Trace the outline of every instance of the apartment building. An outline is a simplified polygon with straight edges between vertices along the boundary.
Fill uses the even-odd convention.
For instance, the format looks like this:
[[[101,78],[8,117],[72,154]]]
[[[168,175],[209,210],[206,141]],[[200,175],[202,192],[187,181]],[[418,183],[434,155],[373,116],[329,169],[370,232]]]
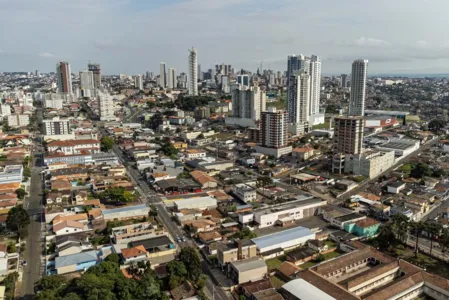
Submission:
[[[288,115],[287,111],[277,110],[273,107],[269,107],[268,111],[262,112],[261,116],[260,137],[260,145],[256,146],[255,149],[257,152],[278,157],[292,152],[292,147],[288,145]]]
[[[230,262],[251,258],[257,256],[257,246],[252,241],[248,240],[237,240],[237,241],[226,243],[222,242],[218,243],[217,248],[217,257],[219,265],[223,270]]]
[[[115,114],[115,106],[113,97],[110,95],[104,94],[100,94],[99,97],[98,103],[98,107],[100,119],[102,121],[112,121],[116,120]]]
[[[359,154],[362,152],[364,121],[363,117],[340,117],[334,119],[334,129],[333,148],[334,158],[333,156],[332,172],[339,173],[341,174],[344,171],[345,157],[346,154]]]
[[[238,198],[246,203],[255,201],[257,197],[257,193],[255,188],[247,184],[243,183],[239,184],[236,184],[232,186],[232,191],[235,195]]]
[[[58,117],[54,117],[54,118],[47,120],[43,120],[43,123],[44,135],[69,135],[71,132],[70,124],[70,120]]]
[[[395,151],[368,151],[360,154],[350,155],[345,155],[345,173],[353,174],[358,175],[362,175],[368,178],[373,178],[377,176],[383,172],[389,169],[395,162]]]
[[[29,125],[30,121],[30,116],[27,114],[13,114],[15,115],[10,115],[6,117],[7,119],[8,126],[13,127],[24,127]]]

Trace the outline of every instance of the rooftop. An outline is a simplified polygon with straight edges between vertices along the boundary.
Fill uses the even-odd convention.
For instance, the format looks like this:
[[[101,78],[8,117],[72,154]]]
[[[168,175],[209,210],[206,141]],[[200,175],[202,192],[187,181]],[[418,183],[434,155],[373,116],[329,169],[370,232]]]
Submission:
[[[258,257],[254,257],[247,259],[243,260],[235,261],[231,263],[238,272],[244,272],[264,267],[266,268],[267,266],[265,262],[262,258]]]
[[[260,249],[274,245],[279,244],[296,239],[305,237],[314,236],[314,233],[310,229],[300,226],[286,230],[276,233],[271,234],[257,238],[251,240],[257,245],[257,247]]]
[[[144,204],[140,205],[138,205],[121,207],[112,209],[103,209],[102,211],[103,215],[107,215],[117,213],[125,212],[129,212],[135,210],[140,210],[147,209],[148,211],[148,207]]]
[[[90,250],[92,251],[88,251],[70,255],[55,258],[55,267],[56,269],[64,267],[93,261],[98,261],[98,258],[95,250]]]

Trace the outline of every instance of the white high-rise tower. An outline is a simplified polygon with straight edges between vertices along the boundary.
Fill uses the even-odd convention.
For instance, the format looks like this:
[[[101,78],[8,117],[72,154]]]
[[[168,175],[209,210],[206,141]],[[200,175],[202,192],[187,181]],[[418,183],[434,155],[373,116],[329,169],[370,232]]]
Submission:
[[[193,49],[189,49],[188,62],[188,89],[189,95],[194,95],[194,96],[198,95],[198,83],[197,85],[198,77],[197,65],[198,67],[197,60],[197,52],[195,48],[191,48]]]
[[[159,82],[161,87],[165,88],[167,86],[166,73],[166,66],[164,62],[161,62],[160,65],[160,75]]]
[[[368,64],[368,60],[360,59],[354,61],[352,65],[351,80],[351,88],[349,104],[349,109],[348,116],[364,116],[364,111],[366,91],[367,70]]]
[[[172,68],[169,68],[168,71],[168,85],[167,83],[168,88],[173,89],[177,87],[177,80],[176,69]]]
[[[87,71],[82,71],[79,73],[80,81],[80,86],[81,92],[83,97],[91,97],[95,94],[94,91],[95,90],[94,83],[94,75],[92,71],[89,71],[85,70]]]
[[[313,116],[319,114],[320,95],[321,83],[321,62],[318,56],[312,55],[310,62],[310,95],[309,112],[309,116]]]
[[[136,75],[134,79],[134,84],[135,88],[140,89],[138,90],[143,90],[143,79],[142,75],[138,74],[140,75]]]
[[[289,78],[288,95],[288,100],[287,107],[289,118],[289,122],[295,124],[299,124],[301,125],[309,121],[309,114],[310,92],[310,76],[307,71],[303,69],[304,70],[295,71],[293,75]]]

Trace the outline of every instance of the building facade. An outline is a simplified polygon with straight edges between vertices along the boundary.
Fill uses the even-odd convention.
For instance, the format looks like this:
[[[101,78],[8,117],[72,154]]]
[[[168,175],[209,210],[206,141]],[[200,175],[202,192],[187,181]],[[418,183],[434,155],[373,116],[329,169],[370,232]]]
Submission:
[[[172,89],[177,88],[177,76],[176,69],[172,68],[169,68],[168,71],[168,88]]]
[[[94,76],[92,71],[91,71],[85,70],[87,71],[82,71],[79,73],[80,79],[80,86],[81,96],[84,97],[90,97],[94,96],[95,92],[94,81]]]
[[[56,72],[57,86],[58,92],[63,93],[67,93],[69,94],[73,92],[72,85],[71,71],[70,64],[67,62],[62,61],[57,63],[56,68]]]
[[[194,48],[190,49],[189,48],[188,63],[188,89],[189,95],[193,95],[194,96],[198,95],[198,87],[197,80],[198,82],[197,74],[198,76],[197,65],[198,67],[197,58],[197,50]]]
[[[364,116],[364,112],[366,91],[367,70],[368,66],[368,60],[359,59],[354,61],[352,65],[351,82],[351,88],[349,104],[349,109],[348,116]]]
[[[54,117],[53,119],[49,120],[43,120],[44,128],[44,135],[67,135],[71,133],[70,123],[70,119],[62,119],[58,117]]]
[[[112,96],[107,94],[100,94],[99,97],[98,104],[99,116],[101,121],[111,121],[116,119],[114,113],[115,113],[115,109],[114,100]]]
[[[99,64],[89,63],[88,66],[88,70],[92,72],[93,72],[94,88],[96,90],[100,89],[101,87],[101,69]]]
[[[159,85],[164,88],[167,86],[166,73],[166,64],[163,62],[161,62],[160,65],[160,70]]]

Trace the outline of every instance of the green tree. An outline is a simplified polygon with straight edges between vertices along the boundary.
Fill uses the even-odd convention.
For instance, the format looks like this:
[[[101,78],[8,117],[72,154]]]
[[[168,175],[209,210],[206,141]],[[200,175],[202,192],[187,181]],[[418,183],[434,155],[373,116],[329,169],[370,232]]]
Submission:
[[[202,273],[201,261],[200,260],[198,253],[194,248],[190,247],[186,247],[181,250],[179,257],[180,261],[184,263],[185,266],[188,266],[188,270],[187,279],[196,282]]]
[[[47,290],[58,290],[62,288],[67,284],[67,280],[63,277],[59,275],[51,275],[43,277],[35,284],[35,288],[40,291]]]
[[[250,228],[246,227],[242,230],[237,232],[233,235],[233,238],[240,239],[246,239],[244,240],[252,239],[257,237],[257,234],[249,229]]]
[[[377,240],[380,249],[384,250],[388,249],[393,246],[396,239],[391,225],[385,224],[380,229],[379,234],[376,240]]]
[[[120,203],[125,202],[131,202],[133,199],[133,194],[130,192],[125,190],[125,188],[121,187],[113,187],[103,192],[99,195],[102,200],[116,202]]]
[[[9,210],[6,221],[6,228],[12,232],[16,233],[20,239],[26,236],[27,231],[27,227],[30,223],[30,219],[28,214],[24,208],[23,209],[23,205],[18,205]]]
[[[26,195],[27,195],[26,191],[22,188],[20,188],[15,191],[15,192],[17,196],[18,199],[23,200]]]
[[[119,265],[120,260],[120,256],[118,254],[114,253],[110,254],[104,259],[104,261],[109,262],[115,263],[115,264]]]
[[[438,134],[439,134],[442,129],[443,127],[444,129],[445,124],[443,120],[435,119],[430,122],[429,121],[428,127],[433,133]]]
[[[424,223],[419,221],[419,222],[412,221],[411,223],[410,221],[410,227],[411,231],[415,236],[415,257],[419,256],[418,255],[419,247],[419,238],[422,232],[425,228],[426,227]]]
[[[396,237],[399,241],[404,242],[406,241],[409,227],[409,218],[406,216],[402,214],[396,214],[391,217],[392,223],[392,230]]]
[[[433,243],[436,237],[437,238],[439,236],[443,228],[442,224],[438,222],[428,222],[430,223],[425,223],[425,229],[430,239],[430,256],[432,255]]]
[[[170,141],[165,141],[161,146],[161,148],[159,150],[163,152],[165,155],[170,156],[178,154],[179,151],[174,146]]]
[[[164,118],[162,114],[158,112],[158,113],[155,114],[148,120],[147,125],[150,128],[154,130],[158,129],[159,125],[161,125],[163,122]]]
[[[104,152],[108,152],[108,151],[112,150],[114,143],[115,143],[113,138],[108,136],[103,136],[100,141],[101,146],[101,150]]]
[[[188,272],[187,273],[187,269],[185,265],[182,261],[170,261],[168,265],[168,269],[171,277],[172,276],[177,276],[183,279],[185,278]]]
[[[273,184],[273,181],[271,177],[267,176],[262,176],[257,178],[257,186],[260,187],[264,188]]]
[[[431,176],[433,172],[432,171],[427,164],[423,163],[418,163],[411,171],[411,176],[415,178],[421,178],[429,176]]]

